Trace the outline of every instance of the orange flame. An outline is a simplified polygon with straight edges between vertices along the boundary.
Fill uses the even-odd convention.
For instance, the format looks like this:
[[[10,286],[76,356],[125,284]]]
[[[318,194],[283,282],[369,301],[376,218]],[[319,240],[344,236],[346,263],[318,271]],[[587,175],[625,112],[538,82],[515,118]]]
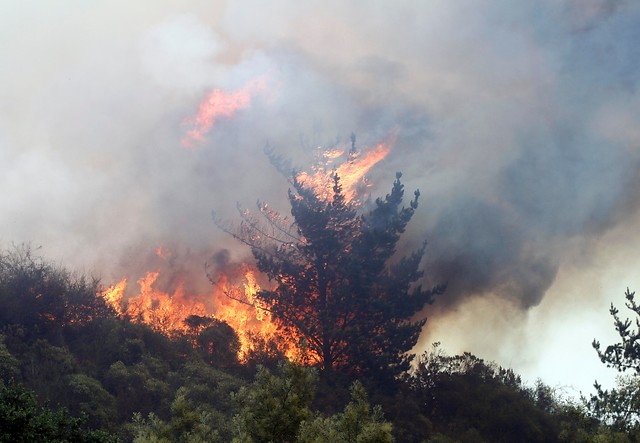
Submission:
[[[202,302],[192,301],[191,297],[185,297],[183,288],[180,284],[175,292],[171,295],[151,287],[159,277],[159,272],[148,272],[145,277],[139,280],[140,293],[129,299],[126,313],[133,319],[137,319],[168,335],[177,331],[185,333],[187,328],[183,321],[191,315],[206,316],[206,310]]]
[[[150,325],[154,329],[170,337],[190,332],[184,321],[191,315],[212,316],[229,324],[237,333],[240,343],[239,359],[245,362],[252,351],[256,350],[256,339],[266,342],[275,342],[280,350],[289,358],[296,356],[295,343],[286,343],[277,333],[277,328],[267,310],[261,308],[256,296],[260,288],[256,280],[254,271],[247,265],[242,265],[243,276],[241,284],[236,284],[225,274],[218,275],[218,279],[213,291],[213,309],[207,310],[204,301],[210,296],[194,295],[185,295],[183,285],[179,285],[177,290],[170,294],[162,291],[154,287],[160,274],[159,272],[147,272],[145,276],[137,281],[139,288],[138,293],[124,300],[127,283],[127,278],[99,293],[120,316]]]
[[[340,178],[340,182],[346,201],[353,201],[365,193],[366,188],[370,186],[365,177],[366,173],[376,164],[387,156],[391,150],[395,135],[386,141],[378,143],[375,148],[357,152],[353,151],[349,152],[346,161],[337,166],[331,165],[334,161],[345,155],[345,150],[328,150],[324,151],[318,165],[312,168],[312,173],[302,172],[298,174],[297,179],[305,186],[313,188],[320,197],[325,200],[331,200],[333,196],[333,182],[332,177],[335,172]]]
[[[121,281],[111,286],[104,291],[100,294],[105,300],[108,305],[112,307],[119,316],[123,315],[122,301],[127,284],[127,278],[123,278]]]
[[[125,303],[123,299],[127,284],[126,278],[101,293],[106,302],[115,309],[118,314],[149,325],[154,329],[170,336],[178,332],[184,333],[188,330],[183,321],[191,315],[206,315],[206,310],[203,303],[189,297],[185,297],[182,285],[171,295],[152,287],[159,276],[159,272],[148,272],[145,277],[138,280],[140,289],[139,293],[129,298]]]
[[[241,344],[240,359],[244,360],[256,347],[252,335],[268,341],[276,338],[276,326],[271,320],[269,312],[261,308],[255,297],[260,288],[256,282],[254,272],[245,265],[245,274],[243,278],[242,286],[230,282],[226,275],[221,275],[217,283],[217,289],[214,293],[215,316],[226,322],[237,332]]]
[[[185,148],[193,148],[207,140],[205,136],[216,120],[220,117],[230,117],[240,110],[246,108],[250,105],[252,97],[265,88],[265,81],[260,79],[250,82],[238,91],[226,92],[220,89],[215,89],[200,103],[198,111],[196,115],[190,118],[185,119],[184,125],[191,127],[186,133],[181,142],[181,146]]]

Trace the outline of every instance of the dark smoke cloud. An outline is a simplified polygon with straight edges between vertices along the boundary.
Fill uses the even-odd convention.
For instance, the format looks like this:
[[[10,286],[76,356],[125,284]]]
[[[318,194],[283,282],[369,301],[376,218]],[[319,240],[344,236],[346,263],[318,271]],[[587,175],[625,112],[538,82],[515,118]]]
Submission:
[[[100,272],[106,280],[138,279],[151,267],[165,267],[200,288],[207,285],[203,262],[221,266],[242,261],[249,252],[213,226],[209,212],[214,208],[222,218],[234,218],[236,201],[248,207],[259,198],[286,212],[286,183],[262,152],[266,143],[298,165],[309,164],[319,145],[348,142],[354,131],[361,146],[372,145],[396,131],[394,151],[371,174],[373,196],[387,193],[396,171],[403,171],[408,192],[420,187],[422,202],[403,244],[406,251],[426,237],[430,244],[425,265],[429,283],[449,282],[449,290],[432,308],[424,342],[447,335],[461,347],[527,368],[540,352],[531,331],[560,331],[551,307],[584,313],[587,305],[595,308],[604,284],[588,273],[626,266],[621,257],[633,236],[638,204],[640,35],[637,25],[640,9],[635,3],[618,0],[515,2],[497,0],[446,2],[256,1],[192,1],[177,6],[167,1],[141,2],[128,6],[102,1],[51,6],[43,1],[0,5],[0,57],[8,68],[0,72],[0,243],[31,241],[70,267]],[[237,90],[258,76],[265,79],[267,91],[255,95],[249,107],[214,124],[206,142],[192,151],[180,148],[185,118],[193,115],[203,97],[213,88]],[[154,255],[159,244],[175,252],[169,261]],[[591,288],[570,289],[567,280],[587,281]],[[526,343],[530,347],[525,356],[513,357]],[[581,310],[570,304],[580,296]]]

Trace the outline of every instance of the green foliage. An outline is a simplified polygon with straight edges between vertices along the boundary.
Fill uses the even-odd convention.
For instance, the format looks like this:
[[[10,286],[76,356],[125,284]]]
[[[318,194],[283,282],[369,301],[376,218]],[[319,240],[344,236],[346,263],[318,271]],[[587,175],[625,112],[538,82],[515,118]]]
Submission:
[[[7,382],[11,380],[16,379],[20,374],[20,361],[14,356],[11,353],[7,347],[4,342],[5,336],[0,333],[0,382]]]
[[[627,318],[621,319],[619,310],[612,304],[610,308],[610,313],[614,320],[614,326],[620,337],[620,342],[607,346],[603,351],[598,340],[593,340],[593,346],[604,364],[621,372],[631,370],[633,374],[617,377],[617,387],[606,391],[599,383],[595,382],[596,394],[592,394],[587,402],[590,411],[613,431],[628,433],[640,439],[640,307],[635,301],[635,292],[631,292],[627,287],[625,294],[627,308],[636,315],[635,322]],[[630,327],[635,323],[636,329]]]
[[[351,388],[351,401],[345,408],[343,413],[326,418],[318,415],[312,420],[302,422],[297,441],[301,443],[322,443],[326,442],[345,443],[389,443],[394,441],[391,423],[384,421],[381,407],[377,406],[372,409],[369,404],[366,391],[361,383],[355,382]]]
[[[393,441],[391,423],[384,421],[381,406],[370,407],[365,389],[361,383],[355,382],[351,388],[351,400],[342,413],[327,417],[317,413],[312,415],[310,408],[318,378],[313,369],[281,361],[277,375],[260,366],[253,383],[240,389],[236,398],[241,407],[239,414],[234,417],[234,443],[281,442],[316,443],[325,442],[348,443],[385,443]]]
[[[193,359],[188,361],[176,376],[179,376],[178,380],[187,391],[190,399],[199,404],[206,404],[227,411],[234,412],[235,402],[233,398],[233,393],[238,391],[245,382],[233,374],[213,367],[204,361],[197,359]]]
[[[213,318],[201,317],[201,324],[195,337],[195,343],[196,347],[205,361],[213,365],[224,368],[234,368],[238,366],[238,353],[240,349],[240,342],[237,334],[229,324],[221,320]],[[192,321],[198,316],[192,316],[187,319]]]
[[[616,387],[609,390],[605,390],[596,382],[595,384],[596,394],[591,394],[587,402],[590,412],[609,428],[614,431],[632,434],[640,439],[640,424],[639,420],[640,408],[640,380],[637,374],[630,376],[619,376],[616,380]]]
[[[37,333],[51,340],[58,339],[62,327],[74,324],[82,324],[97,318],[112,315],[112,311],[101,297],[96,296],[99,287],[97,279],[73,275],[64,269],[57,267],[34,255],[29,246],[20,246],[11,251],[0,254],[0,326],[16,324],[26,327],[30,333]]]
[[[630,320],[620,320],[618,310],[612,310],[622,342],[599,352],[604,362],[633,374],[621,378],[613,391],[599,388],[585,406],[559,402],[553,390],[541,383],[530,389],[523,386],[517,374],[468,354],[448,356],[436,350],[422,356],[415,372],[397,377],[410,358],[396,352],[412,342],[416,324],[399,320],[425,302],[421,295],[412,300],[423,246],[404,260],[393,260],[395,244],[416,206],[400,208],[402,188],[398,179],[392,192],[363,217],[338,198],[331,210],[319,199],[308,208],[297,200],[314,197],[295,194],[302,222],[293,226],[294,231],[304,225],[304,242],[276,251],[291,274],[301,265],[308,275],[299,276],[312,294],[315,275],[307,258],[337,256],[322,271],[331,285],[331,306],[344,314],[345,323],[328,329],[330,339],[338,337],[332,366],[341,370],[324,372],[321,380],[313,369],[289,363],[273,364],[282,355],[275,344],[264,342],[246,364],[236,360],[237,336],[226,324],[207,317],[193,318],[189,335],[169,338],[147,327],[93,308],[94,288],[82,282],[78,300],[71,295],[76,276],[29,254],[0,253],[0,379],[5,382],[0,393],[0,441],[115,441],[114,437],[87,428],[99,428],[119,435],[125,441],[172,442],[320,442],[385,442],[394,439],[403,443],[509,441],[623,442],[640,441],[637,431],[638,391],[637,370],[638,334]],[[311,312],[311,320],[330,325],[336,320],[331,311],[324,317]],[[348,389],[354,378],[362,379],[370,393],[373,409],[359,383]],[[322,227],[325,222],[337,230],[335,238],[325,238]],[[637,313],[632,293],[627,294],[628,307]],[[304,339],[308,352],[323,349]],[[394,302],[404,300],[408,306],[394,310]],[[361,318],[348,319],[351,312],[361,312]],[[347,232],[355,233],[349,243]],[[341,192],[336,178],[336,195]],[[29,390],[14,383],[23,382]]]
[[[611,303],[610,312],[614,320],[614,327],[620,336],[621,342],[610,345],[602,352],[599,341],[594,340],[593,345],[603,363],[620,371],[625,371],[629,369],[640,375],[640,307],[634,300],[635,292],[631,292],[627,287],[625,294],[626,301],[625,306],[639,317],[635,321],[637,329],[631,329],[632,322],[628,319],[621,319],[619,315],[619,310]]]
[[[257,334],[248,333],[252,346],[245,355],[245,361],[240,369],[248,373],[252,374],[256,372],[258,366],[263,366],[272,370],[276,369],[279,362],[287,358],[281,348],[277,339],[267,339]],[[300,361],[307,361],[308,359],[304,356],[306,351],[302,342],[299,347],[299,354],[301,357],[293,360]]]
[[[80,373],[72,374],[67,377],[67,389],[64,402],[69,408],[72,413],[79,415],[85,415],[90,426],[98,428],[112,428],[114,424],[117,415],[115,398],[104,388],[100,381],[86,374]]]
[[[174,442],[193,443],[203,443],[208,442],[213,443],[222,441],[217,431],[211,424],[210,415],[200,409],[187,399],[187,390],[182,388],[177,391],[176,396],[171,406],[171,418],[168,423],[163,421],[153,413],[149,414],[147,419],[143,419],[140,413],[135,413],[132,427],[134,436],[133,443],[170,443]]]
[[[52,410],[47,406],[39,407],[34,393],[17,384],[10,384],[6,386],[2,384],[0,388],[0,442],[15,443],[23,442],[28,443],[43,442],[114,442],[119,441],[115,437],[99,431],[88,431],[83,428],[84,419],[74,418],[64,409]]]
[[[120,361],[112,364],[105,375],[105,387],[115,396],[120,420],[129,419],[135,411],[145,414],[155,411],[164,415],[168,408],[172,391],[170,386],[164,379],[161,373],[157,374],[160,378],[156,378],[149,365],[142,362],[129,366]]]
[[[233,437],[232,418],[240,409],[235,398],[235,393],[247,383],[232,374],[213,367],[202,360],[193,359],[185,364],[184,368],[176,376],[190,402],[197,406],[199,411],[207,412],[207,422],[211,428],[216,430],[222,441],[231,441]]]
[[[545,398],[550,394],[540,387],[533,391],[527,389],[523,386],[519,377],[512,371],[484,361],[468,353],[455,356],[449,356],[440,351],[436,344],[431,352],[425,353],[420,359],[411,380],[414,390],[423,404],[423,412],[432,421],[436,431],[466,441],[510,442],[514,441],[541,442],[555,441],[560,431],[559,424],[552,417],[552,404]],[[480,440],[470,437],[471,433],[476,434]]]
[[[66,379],[68,375],[75,373],[77,369],[77,364],[74,357],[70,352],[68,348],[51,345],[46,339],[38,339],[26,348],[23,357],[22,373],[24,382],[37,393],[40,397],[50,399],[56,404],[59,404],[67,389]]]
[[[140,363],[153,367],[152,372],[164,374],[169,371],[178,369],[194,351],[192,346],[185,337],[178,337],[171,339],[145,325],[113,317],[97,319],[84,325],[66,327],[64,337],[69,348],[78,358],[86,370],[93,372],[106,368],[119,360],[128,366]]]
[[[570,402],[561,405],[556,413],[561,423],[561,430],[559,436],[559,440],[563,442],[580,443],[628,443],[638,440],[628,434],[623,432],[615,431],[607,426],[602,426],[599,420],[593,417],[583,405]]]
[[[313,369],[288,362],[282,362],[279,366],[277,375],[272,373],[264,367],[259,367],[253,383],[240,389],[237,395],[237,400],[241,407],[239,414],[233,419],[237,430],[234,442],[242,443],[251,441],[256,443],[279,442],[294,442],[301,422],[309,418],[311,414],[309,408],[312,401],[317,380],[317,375]]]
[[[408,207],[402,206],[404,189],[398,173],[391,192],[383,199],[377,199],[372,209],[360,216],[355,203],[346,201],[338,176],[335,174],[332,198],[325,198],[295,179],[288,196],[294,221],[291,225],[285,218],[261,205],[260,212],[268,220],[264,224],[249,214],[243,212],[243,221],[238,230],[224,229],[251,247],[259,269],[275,282],[275,289],[261,291],[257,295],[260,305],[271,312],[283,334],[291,339],[302,336],[311,354],[327,373],[336,368],[360,376],[373,376],[381,380],[390,380],[407,369],[414,355],[410,353],[426,320],[417,314],[442,288],[427,290],[416,284],[424,275],[418,268],[426,249],[424,243],[410,256],[395,260],[396,245],[417,207],[418,191]]]

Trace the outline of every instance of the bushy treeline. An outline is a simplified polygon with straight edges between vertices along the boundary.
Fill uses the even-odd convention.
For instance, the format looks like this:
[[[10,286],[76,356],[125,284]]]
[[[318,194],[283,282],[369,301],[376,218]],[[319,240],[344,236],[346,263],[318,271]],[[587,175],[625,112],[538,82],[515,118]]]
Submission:
[[[435,347],[419,358],[415,369],[392,381],[336,371],[326,372],[287,361],[266,342],[243,363],[237,361],[237,337],[226,323],[210,318],[189,318],[189,332],[170,339],[145,325],[117,317],[98,294],[99,280],[76,275],[35,255],[27,246],[0,253],[0,441],[271,442],[479,442],[632,441],[631,432],[616,432],[579,404],[562,403],[544,383],[528,388],[514,372],[468,354],[448,356]]]

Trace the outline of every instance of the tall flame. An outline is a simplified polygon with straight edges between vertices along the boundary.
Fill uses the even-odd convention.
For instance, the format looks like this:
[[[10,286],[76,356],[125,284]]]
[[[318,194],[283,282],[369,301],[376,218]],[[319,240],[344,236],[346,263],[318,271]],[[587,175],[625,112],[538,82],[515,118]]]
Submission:
[[[236,91],[228,92],[219,89],[215,89],[200,103],[198,111],[195,116],[185,119],[184,125],[190,127],[181,142],[181,146],[185,148],[194,148],[206,140],[206,135],[212,126],[219,117],[230,117],[240,110],[246,108],[250,105],[252,97],[265,88],[265,82],[261,79],[250,82],[241,89]]]
[[[261,289],[256,280],[255,271],[247,265],[242,265],[242,276],[239,282],[224,273],[219,274],[212,293],[204,295],[200,294],[185,294],[183,284],[179,284],[177,289],[170,294],[155,287],[160,275],[157,271],[147,272],[145,276],[137,281],[138,287],[137,293],[125,299],[127,284],[126,278],[104,290],[100,294],[119,316],[150,325],[154,329],[170,337],[191,332],[185,321],[190,316],[213,317],[226,322],[236,331],[240,342],[239,358],[243,362],[256,348],[258,341],[276,343],[281,352],[290,358],[296,356],[295,343],[285,343],[277,333],[277,328],[267,310],[261,308],[256,295]],[[159,256],[171,253],[167,249],[159,248],[155,251]],[[213,309],[206,309],[207,304]]]
[[[254,337],[268,341],[276,339],[277,328],[271,319],[270,313],[261,307],[255,296],[261,290],[256,281],[254,272],[245,264],[243,281],[241,286],[230,281],[227,275],[219,276],[214,294],[214,308],[216,317],[226,322],[237,332],[241,345],[240,358],[244,359],[254,350],[256,345]],[[282,350],[286,352],[287,348]]]
[[[391,150],[396,135],[392,135],[388,140],[379,143],[373,148],[365,148],[361,151],[356,151],[352,148],[348,153],[345,161],[335,167],[334,162],[345,156],[346,150],[335,149],[322,151],[320,162],[313,167],[311,173],[301,172],[297,175],[297,180],[307,187],[311,187],[323,200],[330,200],[333,195],[333,174],[338,174],[343,193],[347,201],[353,201],[358,197],[362,197],[369,185],[365,177],[366,173],[376,164],[387,156]]]
[[[112,307],[119,316],[124,314],[123,310],[122,299],[123,299],[127,284],[127,278],[123,278],[121,281],[111,286],[105,290],[100,294],[104,299],[108,305]]]
[[[186,332],[187,328],[183,321],[191,315],[206,315],[205,305],[196,298],[185,296],[183,286],[179,285],[175,292],[171,294],[155,289],[153,286],[159,276],[159,272],[147,272],[145,276],[137,281],[140,288],[139,293],[129,298],[126,303],[123,303],[123,296],[126,289],[126,278],[104,292],[102,297],[121,315],[148,324],[154,329],[167,335],[171,335],[177,332]]]

